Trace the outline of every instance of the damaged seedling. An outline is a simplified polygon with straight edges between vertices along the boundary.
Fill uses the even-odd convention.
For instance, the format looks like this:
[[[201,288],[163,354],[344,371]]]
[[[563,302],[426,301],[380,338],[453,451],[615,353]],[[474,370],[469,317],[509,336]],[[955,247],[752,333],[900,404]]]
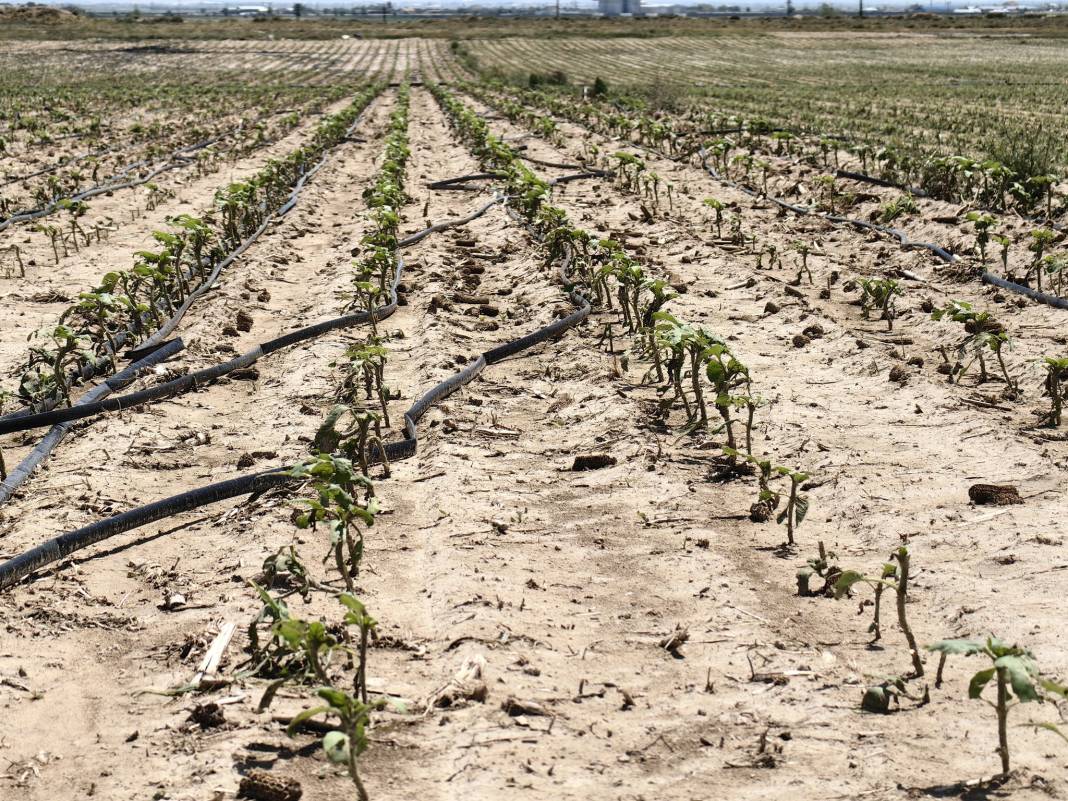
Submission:
[[[1050,398],[1051,407],[1047,419],[1048,425],[1052,427],[1059,427],[1062,419],[1062,408],[1068,397],[1068,357],[1062,358],[1055,358],[1045,357],[1046,375],[1043,382],[1044,393]]]
[[[890,554],[891,561],[883,565],[879,576],[869,576],[853,570],[844,570],[834,585],[835,599],[848,595],[857,583],[865,583],[875,588],[875,615],[873,623],[869,628],[874,637],[873,642],[882,638],[879,620],[882,588],[889,589],[895,593],[898,622],[906,640],[913,666],[913,672],[909,678],[916,678],[924,676],[924,668],[915,638],[907,618],[907,605],[910,562],[911,557],[907,546],[903,545]]]
[[[987,351],[992,352],[996,357],[1004,380],[1010,392],[1014,393],[1018,391],[1017,385],[1008,372],[1002,350],[1010,341],[1004,326],[989,313],[976,311],[969,302],[952,300],[945,307],[932,311],[932,318],[937,321],[946,318],[963,324],[966,336],[957,345],[957,360],[949,369],[949,382],[959,381],[977,361],[980,369],[979,383],[984,383],[990,380],[986,365],[985,355]]]
[[[827,552],[822,539],[818,544],[818,553],[816,557],[807,560],[807,567],[798,570],[796,575],[798,595],[804,597],[829,597],[833,595],[835,584],[842,571],[836,563],[837,557],[834,552]],[[814,577],[823,579],[823,586],[816,590],[810,585]]]

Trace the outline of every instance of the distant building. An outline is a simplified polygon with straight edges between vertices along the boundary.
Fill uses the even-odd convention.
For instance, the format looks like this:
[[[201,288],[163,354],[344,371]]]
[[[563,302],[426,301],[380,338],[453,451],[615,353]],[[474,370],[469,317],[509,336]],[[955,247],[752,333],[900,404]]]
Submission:
[[[605,16],[618,16],[623,14],[627,14],[637,16],[641,14],[641,0],[598,0],[598,4],[599,12]]]

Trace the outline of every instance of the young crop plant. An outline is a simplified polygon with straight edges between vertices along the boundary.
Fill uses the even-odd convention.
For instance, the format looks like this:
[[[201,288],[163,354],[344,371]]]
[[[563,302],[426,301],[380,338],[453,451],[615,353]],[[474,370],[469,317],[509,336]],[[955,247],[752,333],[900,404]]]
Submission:
[[[726,207],[723,202],[715,198],[705,198],[703,204],[714,211],[715,217],[715,223],[717,239],[722,239],[722,232],[723,212]]]
[[[800,492],[800,486],[811,478],[809,474],[782,466],[773,468],[780,475],[790,479],[790,487],[786,507],[776,516],[776,522],[781,525],[785,523],[787,530],[787,546],[791,547],[795,545],[794,533],[803,521],[809,510],[809,500],[808,496]]]
[[[800,257],[800,263],[796,281],[796,285],[800,285],[803,274],[807,274],[810,285],[814,283],[812,273],[808,265],[808,258],[812,251],[812,247],[808,243],[800,241],[793,242],[793,247]]]
[[[308,480],[317,497],[301,499],[294,503],[299,512],[294,519],[297,527],[315,529],[320,525],[326,526],[329,536],[329,548],[326,559],[333,555],[335,565],[350,593],[355,591],[354,579],[358,576],[364,549],[363,528],[373,526],[378,507],[373,495],[373,485],[369,478],[356,470],[350,459],[330,453],[318,453],[307,458],[288,472],[291,477]]]
[[[729,463],[733,467],[735,458],[733,454],[736,448],[734,429],[734,420],[731,415],[731,410],[739,408],[746,408],[750,411],[747,418],[746,433],[747,452],[751,452],[751,439],[752,419],[756,408],[752,398],[750,374],[748,368],[732,354],[726,344],[720,341],[713,341],[708,344],[701,357],[705,362],[705,373],[715,392],[714,404],[723,421],[727,439],[727,451]]]
[[[724,452],[733,458],[740,456],[758,469],[758,499],[750,508],[750,519],[754,522],[766,522],[781,503],[783,494],[772,488],[771,483],[774,477],[790,478],[790,487],[786,497],[786,505],[776,516],[776,523],[787,527],[787,541],[783,547],[791,547],[795,545],[794,533],[808,514],[810,503],[808,496],[800,491],[800,487],[811,478],[809,474],[783,466],[776,466],[768,459],[758,457],[750,452],[743,454],[735,448],[724,448]]]
[[[1028,271],[1028,278],[1035,275],[1038,290],[1042,292],[1042,263],[1045,252],[1056,240],[1057,236],[1055,232],[1045,228],[1040,228],[1032,231],[1030,235],[1032,240],[1029,249],[1034,255],[1033,260]]]
[[[894,301],[895,297],[902,294],[902,290],[898,281],[885,278],[864,278],[859,281],[862,291],[861,305],[863,317],[867,320],[872,309],[879,309],[882,317],[887,323],[888,331],[893,331],[893,322],[896,316]]]
[[[989,380],[984,354],[988,351],[995,355],[1002,373],[1003,378],[1009,390],[1015,392],[1017,388],[1007,369],[1002,350],[1009,342],[1009,338],[1003,326],[988,312],[977,312],[968,302],[952,300],[943,308],[934,310],[931,315],[935,321],[946,318],[964,325],[966,335],[957,346],[957,362],[951,366],[949,373],[949,382],[960,381],[974,363],[978,362],[980,369],[979,383],[984,383]]]
[[[1042,675],[1035,657],[1030,651],[1015,645],[1011,646],[992,636],[982,640],[950,639],[928,645],[927,649],[944,655],[985,656],[990,660],[990,666],[980,670],[970,679],[968,693],[970,699],[981,699],[994,708],[997,720],[998,738],[997,751],[1000,757],[1002,774],[1008,774],[1011,768],[1008,735],[1008,716],[1011,709],[1024,703],[1068,699],[1068,687]],[[1022,725],[1050,731],[1068,741],[1068,737],[1054,723],[1030,721]],[[992,680],[995,684],[996,698],[993,702],[983,697],[983,692]]]
[[[390,477],[390,468],[382,435],[382,418],[377,412],[346,404],[338,404],[333,407],[318,430],[313,442],[313,451],[320,453],[340,453],[360,466],[362,476],[369,477],[371,464],[379,460],[383,467],[383,477]],[[346,415],[352,421],[348,427],[339,429],[339,424]],[[373,496],[373,486],[368,491]]]
[[[53,348],[32,348],[25,364],[21,369],[20,394],[26,405],[39,411],[70,400],[69,388],[84,375],[114,369],[116,350],[141,342],[157,330],[206,279],[226,255],[260,227],[289,194],[293,186],[326,151],[340,141],[359,114],[380,90],[378,86],[362,91],[346,109],[322,120],[309,143],[280,160],[272,160],[248,182],[235,183],[216,193],[217,215],[201,220],[185,214],[169,220],[171,229],[152,234],[159,249],[137,251],[132,268],[107,273],[96,288],[79,296],[78,301],[60,316],[61,332],[49,331],[47,335],[55,343]],[[54,227],[48,228],[57,261],[60,247],[68,253],[63,233]],[[75,218],[84,212],[85,206],[72,203],[68,209]],[[59,376],[60,367],[68,372]]]
[[[369,746],[366,734],[372,712],[384,705],[380,702],[369,702],[367,694],[367,655],[369,639],[377,624],[360,601],[350,593],[341,593],[337,598],[346,611],[339,626],[331,626],[320,620],[308,621],[293,617],[284,602],[271,596],[265,589],[253,584],[265,606],[249,627],[251,674],[272,679],[261,698],[259,710],[267,709],[280,688],[286,684],[319,684],[316,694],[327,705],[304,710],[290,721],[287,732],[291,737],[307,721],[321,714],[333,714],[340,719],[340,730],[328,732],[322,739],[323,750],[331,760],[345,765],[360,799],[367,799],[367,794],[357,770],[357,759]],[[337,688],[332,668],[337,654],[355,661],[352,693]],[[349,627],[358,629],[357,647],[350,647]],[[259,628],[269,622],[267,640],[262,639]]]
[[[1008,258],[1010,249],[1014,241],[1008,236],[1000,234],[994,234],[991,238],[999,247],[999,252],[1003,273],[1008,273]]]
[[[997,221],[995,217],[988,213],[976,211],[970,211],[966,216],[967,221],[972,222],[976,233],[976,248],[979,253],[981,262],[985,264],[986,260],[987,248],[991,238],[991,230]]]
[[[1068,357],[1062,358],[1056,358],[1046,357],[1045,364],[1047,372],[1043,384],[1044,392],[1050,399],[1051,407],[1047,418],[1048,424],[1052,427],[1059,427],[1062,420],[1062,407],[1068,399]]]
[[[1048,287],[1051,292],[1063,296],[1065,292],[1065,286],[1068,279],[1068,257],[1064,254],[1059,253],[1045,255],[1042,260],[1042,268],[1039,272],[1044,271],[1048,281]]]
[[[339,722],[338,730],[327,732],[321,741],[324,752],[330,761],[345,765],[348,774],[355,787],[358,801],[368,801],[369,796],[358,771],[358,761],[369,745],[367,733],[371,720],[371,713],[383,705],[379,703],[369,704],[358,699],[355,693],[349,693],[331,686],[318,688],[316,694],[325,704],[304,710],[294,717],[286,731],[291,737],[306,722],[320,715],[336,716]]]
[[[890,554],[890,560],[883,565],[878,576],[871,576],[852,570],[843,571],[834,585],[835,598],[840,598],[850,592],[853,587],[859,583],[864,583],[873,587],[875,594],[874,619],[869,629],[873,636],[873,641],[878,641],[881,637],[880,617],[881,597],[885,587],[895,593],[898,622],[908,646],[913,666],[912,678],[918,678],[924,676],[924,667],[913,632],[907,618],[907,604],[910,575],[911,556],[907,546],[902,545]]]
[[[834,592],[834,586],[842,572],[841,568],[837,564],[837,557],[835,553],[827,551],[822,540],[818,542],[818,552],[816,557],[807,560],[807,566],[799,570],[796,575],[798,595],[803,597],[824,596],[832,596]],[[814,577],[823,580],[823,586],[816,590],[811,585]]]
[[[883,204],[880,208],[880,214],[879,219],[881,223],[888,224],[905,215],[916,213],[918,208],[911,194],[904,194]]]

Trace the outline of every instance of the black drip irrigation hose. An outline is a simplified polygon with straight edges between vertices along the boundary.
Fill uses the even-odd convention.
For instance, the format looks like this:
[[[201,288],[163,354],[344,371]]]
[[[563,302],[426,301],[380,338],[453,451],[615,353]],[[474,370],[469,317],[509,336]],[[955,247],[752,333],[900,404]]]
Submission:
[[[1036,290],[994,275],[988,271],[984,271],[980,277],[983,282],[1026,296],[1038,302],[1060,309],[1068,309],[1068,299],[1063,298]]]
[[[535,158],[524,154],[518,154],[518,158],[540,166],[559,169],[583,169],[586,165],[574,163],[566,163],[552,162]]]
[[[0,418],[0,435],[81,419],[105,412],[121,411],[197,388],[241,368],[248,367],[262,357],[304,341],[316,338],[332,331],[364,324],[372,320],[369,312],[357,312],[308,326],[268,341],[227,362],[211,366],[164,383],[133,393],[96,402],[80,402],[72,407],[18,417]],[[469,222],[485,213],[494,205],[506,199],[500,195],[484,205],[467,217],[435,225],[399,240],[398,247],[405,247],[416,243],[432,233]],[[376,309],[373,316],[376,321],[386,319],[397,310],[397,288],[400,282],[404,264],[402,257],[398,254],[396,271],[390,290],[390,302]],[[146,345],[138,349],[137,355],[155,349]],[[114,378],[105,382],[117,389]]]
[[[6,503],[17,489],[27,480],[37,466],[43,462],[70,430],[71,426],[69,422],[60,422],[52,427],[48,433],[6,478],[0,484],[0,504]],[[85,394],[75,405],[90,405],[105,397],[113,391],[127,385],[136,378],[138,372],[143,369],[160,363],[184,348],[183,342],[179,339],[165,344],[135,362]]]
[[[426,184],[427,188],[433,190],[466,190],[475,188],[463,185],[469,181],[501,179],[501,175],[497,173],[486,172],[466,175],[453,178],[445,179]],[[588,169],[578,173],[562,176],[548,182],[551,186],[589,178],[615,177],[615,172],[606,170],[594,169]],[[557,165],[561,167],[577,166],[582,165]]]
[[[473,181],[500,179],[500,174],[489,172],[482,173],[475,173],[447,179],[432,182],[425,185],[427,189],[437,190],[467,189],[462,184]]]
[[[248,494],[259,494],[295,481],[283,467],[226,480],[142,506],[61,535],[0,564],[0,590],[9,588],[28,575],[77,551],[103,540],[165,518],[223,500]],[[559,335],[588,318],[591,308],[588,299],[573,288],[568,297],[578,307],[575,312],[527,335],[484,352],[462,370],[432,387],[413,403],[404,416],[404,440],[385,443],[384,454],[391,462],[415,455],[418,441],[417,424],[432,406],[477,377],[486,367]],[[466,222],[491,208],[500,198],[495,198],[472,216],[431,227],[436,230]],[[571,260],[570,253],[559,266],[559,276],[566,286],[571,284],[566,270]],[[423,238],[431,229],[404,238],[401,243],[413,244]],[[383,452],[371,452],[372,462],[382,461]]]
[[[884,187],[898,189],[906,192],[916,197],[925,198],[930,197],[925,191],[917,187],[912,187],[904,185],[888,180],[882,179],[863,173],[838,169],[836,169],[835,176],[839,177]]]

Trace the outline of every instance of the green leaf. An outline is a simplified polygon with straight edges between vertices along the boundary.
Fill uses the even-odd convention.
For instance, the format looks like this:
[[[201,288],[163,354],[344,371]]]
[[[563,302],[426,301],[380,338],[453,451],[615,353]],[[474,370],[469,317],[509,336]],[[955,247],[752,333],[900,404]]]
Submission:
[[[1032,726],[1036,729],[1044,729],[1052,732],[1056,734],[1067,742],[1068,742],[1068,735],[1061,731],[1059,727],[1052,723],[1044,722],[1030,722],[1025,724],[1019,724],[1022,726]]]
[[[1039,697],[1034,681],[1037,674],[1037,669],[1033,660],[1025,656],[1006,655],[1001,657],[994,662],[995,668],[1000,668],[1006,671],[1013,690],[1021,702],[1038,701]]]
[[[337,709],[343,709],[349,706],[350,698],[344,692],[328,687],[322,687],[317,690],[317,694],[326,701],[333,707]]]
[[[994,676],[996,672],[995,667],[978,671],[972,678],[969,684],[969,699],[976,699],[980,698],[982,692],[985,687]]]
[[[338,763],[347,763],[349,752],[349,738],[347,734],[337,731],[333,731],[325,734],[322,740],[322,744],[324,751],[331,762]]]
[[[846,570],[841,573],[834,586],[834,598],[839,599],[849,591],[855,584],[867,580],[864,575],[856,571]]]
[[[809,501],[807,496],[803,495],[798,495],[795,500],[795,515],[796,525],[800,525],[805,517],[809,509]]]
[[[1041,687],[1046,691],[1060,696],[1063,698],[1068,699],[1068,687],[1060,684],[1052,680],[1039,677],[1038,681]]]
[[[326,706],[321,706],[303,710],[295,716],[287,727],[287,736],[293,736],[303,723],[317,715],[330,712],[330,708]]]
[[[944,640],[926,646],[927,650],[944,653],[948,655],[963,655],[967,656],[985,652],[987,645],[986,641],[978,640],[956,639]]]

